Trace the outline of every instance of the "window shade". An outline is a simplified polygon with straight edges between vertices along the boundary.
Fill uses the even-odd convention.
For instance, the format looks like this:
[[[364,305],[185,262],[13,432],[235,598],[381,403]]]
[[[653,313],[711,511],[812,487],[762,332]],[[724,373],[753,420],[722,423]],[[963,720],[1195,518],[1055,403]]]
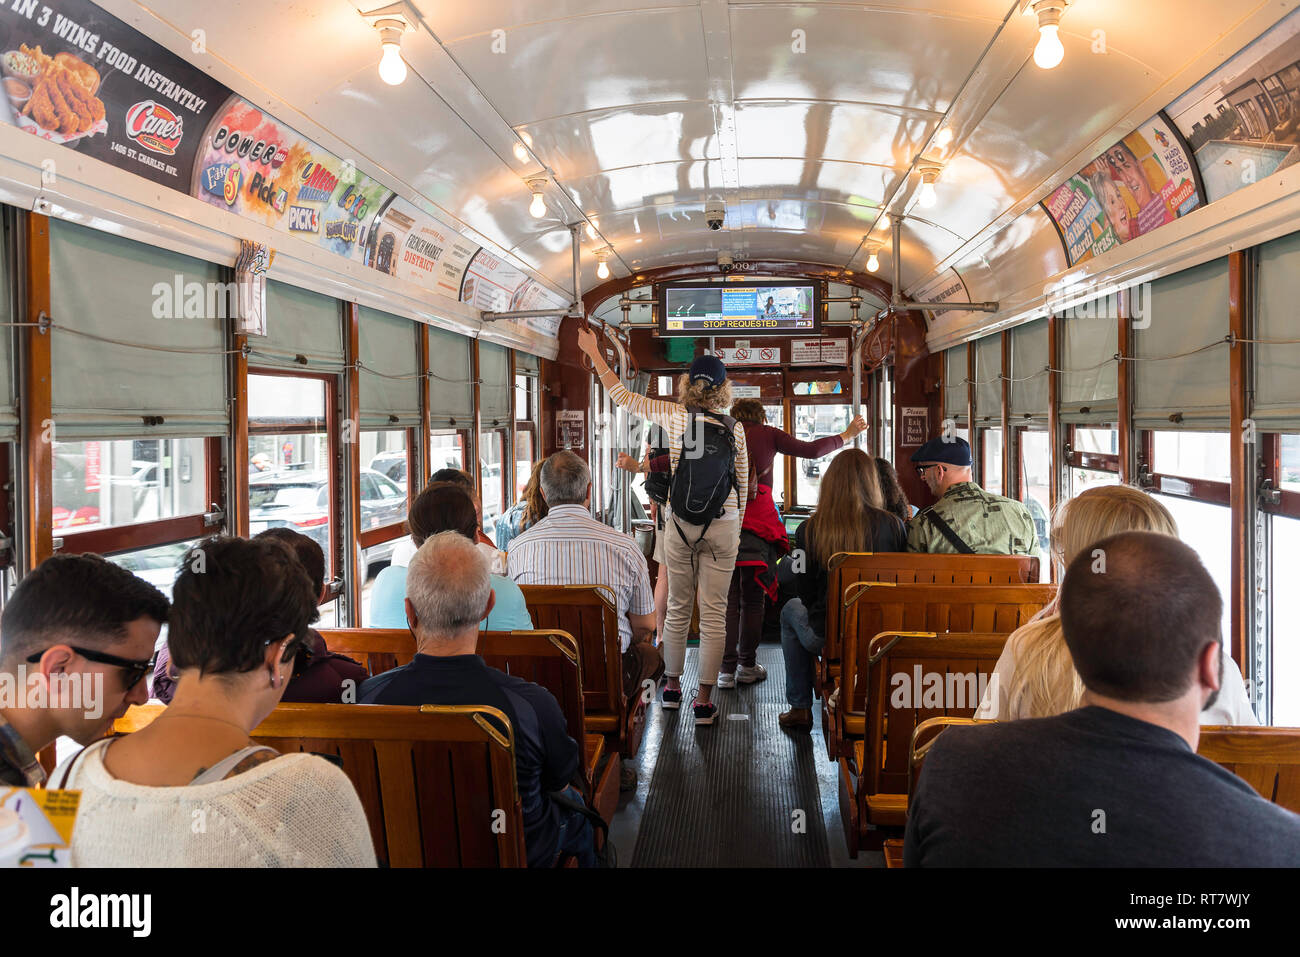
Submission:
[[[420,419],[420,385],[416,332],[418,327],[414,321],[365,307],[359,309],[359,391],[361,428],[401,428],[418,427]]]
[[[975,341],[975,377],[976,381],[975,414],[977,422],[1001,425],[1001,378],[1002,371],[1001,336],[996,334]]]
[[[473,410],[471,338],[430,326],[428,333],[428,366],[430,373],[429,394],[431,429],[473,429]]]
[[[229,426],[225,392],[224,320],[219,318],[228,306],[222,272],[219,266],[53,218],[50,223],[51,305],[55,327],[52,340],[53,410],[59,440],[89,440],[118,437],[192,437],[225,435]],[[162,424],[145,425],[145,418],[162,417]],[[84,337],[79,332],[118,341],[110,342]],[[159,351],[158,346],[190,351]]]
[[[1219,345],[1191,355],[1168,359],[1152,358],[1184,353],[1223,339],[1229,331],[1228,300],[1228,265],[1225,257],[1154,281],[1150,289],[1149,326],[1132,330],[1134,365],[1134,427],[1227,430],[1229,421],[1229,358],[1227,345]],[[1172,422],[1170,415],[1181,415],[1181,421]]]
[[[1049,355],[1048,322],[1044,317],[1011,330],[1010,356],[1011,360],[1009,401],[1012,424],[1027,417],[1046,421],[1049,410],[1049,374],[1045,371],[1050,363]]]
[[[944,418],[964,422],[968,416],[967,365],[967,344],[948,348],[944,353]]]
[[[517,374],[538,374],[540,369],[540,358],[534,355],[516,350],[515,357],[515,369]]]
[[[1118,407],[1118,366],[1114,357],[1118,351],[1118,320],[1111,316],[1093,317],[1077,315],[1060,319],[1063,336],[1062,372],[1060,376],[1061,420],[1067,423],[1107,422],[1115,419]]]
[[[507,347],[479,340],[479,353],[481,422],[483,430],[510,424],[510,393],[509,356]]]
[[[339,301],[323,295],[269,279],[266,285],[267,326],[268,335],[264,337],[250,336],[248,340],[252,353],[250,363],[257,366],[272,367],[288,367],[304,371],[341,371],[345,363],[342,306]],[[300,355],[308,360],[305,366],[296,359]]]
[[[1296,339],[1295,315],[1300,299],[1300,231],[1262,245],[1259,249],[1259,259],[1255,339]],[[1256,377],[1255,401],[1251,414],[1261,425],[1290,430],[1300,429],[1300,344],[1258,345],[1253,352]]]

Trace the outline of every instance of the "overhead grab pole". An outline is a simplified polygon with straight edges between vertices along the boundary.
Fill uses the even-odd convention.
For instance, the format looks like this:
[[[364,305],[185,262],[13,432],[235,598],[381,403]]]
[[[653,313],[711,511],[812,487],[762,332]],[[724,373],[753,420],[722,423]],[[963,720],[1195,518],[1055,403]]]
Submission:
[[[996,301],[970,302],[950,302],[904,301],[901,291],[901,235],[902,215],[891,218],[893,274],[893,288],[891,302],[887,307],[878,311],[876,315],[877,320],[896,310],[924,309],[930,311],[944,311],[953,310],[997,313],[1001,304]]]

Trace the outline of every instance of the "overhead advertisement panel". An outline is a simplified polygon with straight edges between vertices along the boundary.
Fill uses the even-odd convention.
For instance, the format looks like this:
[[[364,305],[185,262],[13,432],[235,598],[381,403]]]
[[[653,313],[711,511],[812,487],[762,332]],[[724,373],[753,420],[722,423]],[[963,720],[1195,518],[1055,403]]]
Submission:
[[[483,309],[560,308],[568,305],[548,289],[464,236],[459,229],[399,198],[385,186],[239,96],[197,68],[86,0],[0,0],[0,70],[3,74],[0,120],[42,139],[135,174],[433,292],[459,300],[469,264],[478,257],[477,295],[463,298]],[[557,320],[538,320],[515,324],[525,338],[554,338]],[[51,149],[55,176],[60,153]]]
[[[0,119],[54,144],[61,145],[182,192],[189,192],[191,172],[204,128],[231,94],[224,86],[86,0],[10,0],[0,7],[0,58],[5,96],[0,97]]]
[[[1193,151],[1204,183],[1208,200],[1213,202],[1295,163],[1300,157],[1300,11],[1293,12],[1174,102],[1167,111]]]
[[[1155,230],[1199,207],[1204,201],[1190,155],[1173,124],[1162,112],[1116,143],[1051,193],[1042,205],[1060,233],[1071,266],[1077,264]]]

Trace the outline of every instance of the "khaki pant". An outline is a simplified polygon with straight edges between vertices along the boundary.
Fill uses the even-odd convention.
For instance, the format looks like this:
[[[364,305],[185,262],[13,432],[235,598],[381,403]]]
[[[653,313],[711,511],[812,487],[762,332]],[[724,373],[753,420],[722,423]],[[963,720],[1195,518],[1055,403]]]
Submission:
[[[677,521],[686,542],[679,533],[672,515],[668,515],[663,532],[668,584],[668,598],[663,640],[665,671],[668,676],[679,678],[684,669],[687,639],[697,592],[700,615],[699,685],[715,685],[725,648],[728,598],[739,543],[740,523],[732,511],[726,519],[712,521],[701,540],[701,526]]]

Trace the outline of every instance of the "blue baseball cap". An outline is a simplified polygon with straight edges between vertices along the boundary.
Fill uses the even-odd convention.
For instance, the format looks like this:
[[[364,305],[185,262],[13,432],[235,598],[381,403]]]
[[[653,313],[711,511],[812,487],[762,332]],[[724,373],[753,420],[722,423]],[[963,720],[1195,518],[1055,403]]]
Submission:
[[[704,355],[695,359],[690,366],[688,374],[688,382],[693,383],[699,380],[703,380],[711,387],[719,387],[726,379],[726,368],[722,361],[713,355]]]
[[[909,457],[913,463],[939,463],[962,467],[972,466],[972,457],[969,443],[959,437],[946,438],[937,437],[928,441]]]

